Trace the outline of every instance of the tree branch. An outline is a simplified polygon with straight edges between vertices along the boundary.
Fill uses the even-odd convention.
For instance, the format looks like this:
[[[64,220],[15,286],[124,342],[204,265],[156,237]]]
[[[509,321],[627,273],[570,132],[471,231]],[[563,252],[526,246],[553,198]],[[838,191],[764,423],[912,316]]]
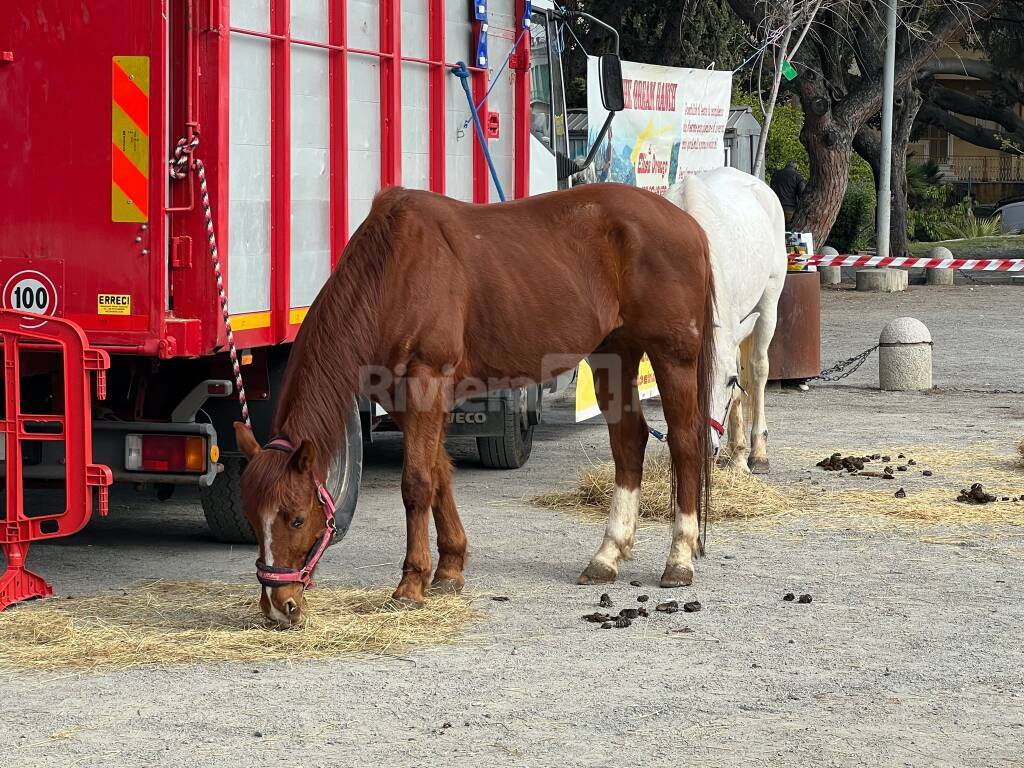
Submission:
[[[953,58],[942,58],[926,62],[918,71],[917,78],[921,79],[940,74],[960,75],[986,81],[997,87],[1009,96],[1015,101],[1024,101],[1024,85],[1003,71],[998,69],[990,61]]]
[[[913,53],[897,58],[895,69],[895,88],[899,89],[931,58],[939,47],[962,29],[967,19],[954,8],[948,7],[929,27],[930,39],[921,43]],[[872,73],[870,77],[864,77],[837,109],[837,118],[846,122],[856,129],[881,108],[882,93],[873,80],[879,79],[880,73]],[[970,13],[972,18],[987,15],[997,6],[1000,0],[975,0],[969,10],[959,9],[965,13]]]
[[[1013,110],[996,106],[990,102],[950,89],[935,83],[925,90],[930,104],[950,112],[996,122],[1011,133],[1018,134],[1020,139],[1024,141],[1024,121]]]
[[[941,109],[929,104],[924,104],[918,112],[918,121],[941,128],[954,135],[976,146],[997,150],[1003,150],[1001,134],[986,128],[968,123]]]

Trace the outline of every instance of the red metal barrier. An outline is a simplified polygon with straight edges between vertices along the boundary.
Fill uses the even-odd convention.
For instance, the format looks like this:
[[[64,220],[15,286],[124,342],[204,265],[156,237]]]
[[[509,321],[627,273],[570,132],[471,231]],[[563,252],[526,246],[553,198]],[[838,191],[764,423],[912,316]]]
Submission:
[[[53,591],[45,579],[25,568],[25,560],[31,542],[73,534],[82,529],[92,516],[93,488],[97,488],[98,510],[101,515],[107,514],[108,490],[113,478],[108,467],[92,464],[90,371],[95,371],[97,399],[105,399],[105,372],[109,365],[109,357],[105,351],[90,348],[83,330],[75,323],[56,318],[47,318],[40,324],[40,316],[0,309],[0,335],[3,347],[3,411],[0,423],[5,441],[5,496],[0,523],[0,546],[7,559],[7,568],[0,576],[0,612],[15,602],[52,595]],[[23,469],[23,445],[30,442],[63,442],[66,469],[64,510],[56,513],[26,514]],[[25,413],[22,409],[22,383],[21,356],[24,351],[61,356],[63,377],[63,415]]]

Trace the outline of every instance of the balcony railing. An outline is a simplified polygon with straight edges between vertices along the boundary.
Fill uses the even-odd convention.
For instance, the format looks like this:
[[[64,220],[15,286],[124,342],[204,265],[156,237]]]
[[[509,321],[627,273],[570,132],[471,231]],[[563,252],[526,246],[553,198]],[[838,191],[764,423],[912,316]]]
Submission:
[[[999,155],[997,156],[963,156],[953,157],[949,159],[952,174],[957,181],[964,182],[971,181],[976,183],[985,182],[1024,182],[1024,157],[1012,155]]]

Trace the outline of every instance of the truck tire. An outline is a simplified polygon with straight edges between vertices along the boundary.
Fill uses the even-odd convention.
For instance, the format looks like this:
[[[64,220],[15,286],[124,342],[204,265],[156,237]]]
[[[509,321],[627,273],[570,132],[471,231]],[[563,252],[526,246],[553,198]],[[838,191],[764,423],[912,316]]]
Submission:
[[[525,389],[500,392],[504,402],[504,414],[503,435],[496,437],[477,437],[477,444],[481,462],[486,468],[503,469],[516,469],[525,465],[531,456],[534,430],[527,413],[527,393]]]
[[[246,460],[240,456],[229,456],[222,459],[224,469],[210,486],[199,488],[203,510],[210,529],[215,538],[225,543],[256,544],[256,537],[242,509],[240,487]],[[363,459],[363,446],[358,408],[354,405],[346,427],[342,446],[332,467],[326,484],[336,504],[336,542],[341,540],[348,531],[357,503]]]
[[[210,531],[217,540],[227,543],[256,544],[256,539],[254,531],[243,513],[240,495],[240,484],[242,472],[246,462],[244,458],[239,456],[228,456],[222,458],[223,471],[219,473],[211,485],[200,487],[201,503]]]

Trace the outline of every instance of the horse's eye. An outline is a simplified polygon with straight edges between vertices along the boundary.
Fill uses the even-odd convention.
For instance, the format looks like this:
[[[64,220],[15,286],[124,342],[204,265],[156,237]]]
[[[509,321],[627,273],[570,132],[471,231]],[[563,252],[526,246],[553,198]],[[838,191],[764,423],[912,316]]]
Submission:
[[[305,518],[300,516],[293,519],[291,523],[292,527],[297,529],[302,527],[305,522]]]

